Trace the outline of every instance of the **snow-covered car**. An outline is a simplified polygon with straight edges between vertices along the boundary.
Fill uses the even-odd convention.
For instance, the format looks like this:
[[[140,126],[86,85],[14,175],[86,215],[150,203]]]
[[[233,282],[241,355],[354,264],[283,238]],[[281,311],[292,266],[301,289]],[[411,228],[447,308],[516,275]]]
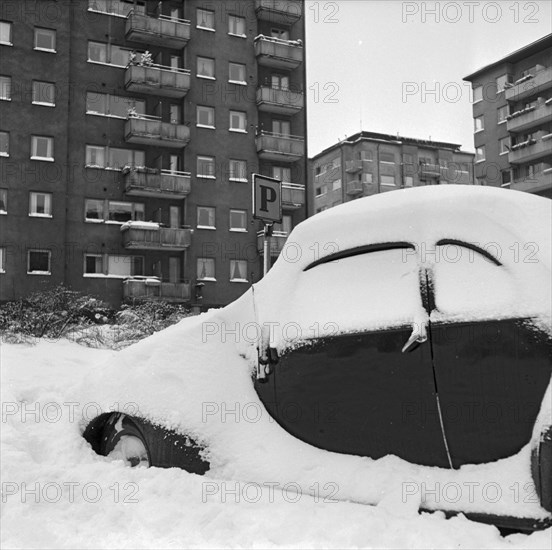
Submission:
[[[528,530],[552,526],[552,285],[551,258],[552,210],[550,200],[524,193],[493,188],[450,185],[402,190],[353,201],[320,213],[295,227],[272,270],[233,304],[186,320],[119,353],[117,364],[105,364],[87,383],[82,398],[99,404],[102,413],[82,420],[83,435],[98,454],[123,459],[127,464],[182,468],[195,474],[260,483],[294,483],[303,491],[374,505],[406,506],[466,516],[505,527]]]

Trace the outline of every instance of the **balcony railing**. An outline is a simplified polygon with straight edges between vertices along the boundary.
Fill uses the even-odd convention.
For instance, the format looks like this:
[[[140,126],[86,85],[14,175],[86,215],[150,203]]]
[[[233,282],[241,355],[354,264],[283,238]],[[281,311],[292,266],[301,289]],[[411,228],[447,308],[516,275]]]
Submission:
[[[148,169],[150,168],[139,169],[125,167],[122,172],[123,180],[125,184],[125,191],[127,195],[132,196],[168,198],[172,198],[179,199],[184,198],[191,192],[191,174],[188,172],[179,172],[168,170]]]
[[[552,67],[547,68],[535,73],[532,77],[524,81],[505,90],[505,96],[506,100],[514,102],[528,97],[537,95],[547,89],[552,88]]]
[[[190,247],[192,230],[179,228],[154,228],[135,226],[124,226],[123,224],[122,229],[123,244],[126,249],[151,250],[181,251],[185,250]]]
[[[258,154],[261,159],[292,163],[297,161],[304,156],[304,138],[295,136],[288,136],[274,133],[262,132],[257,135],[256,141]]]
[[[301,0],[255,0],[255,8],[258,19],[280,25],[291,26],[302,18],[302,4]]]
[[[300,66],[303,61],[304,51],[303,44],[299,41],[294,41],[286,40],[260,35],[255,40],[255,51],[259,64],[273,68],[288,70],[293,70]]]
[[[513,113],[507,121],[507,130],[510,132],[521,132],[533,127],[537,127],[546,123],[552,121],[552,102],[548,103],[549,104],[543,103],[533,108],[527,109],[522,112],[517,113]]]
[[[293,91],[289,89],[275,88],[267,86],[262,86],[258,88],[256,97],[258,109],[262,111],[276,114],[293,115],[304,109],[304,96],[303,92],[297,91]]]
[[[142,115],[127,118],[125,125],[125,140],[130,143],[135,143],[162,147],[181,148],[186,146],[190,139],[190,130],[188,126],[181,124],[174,124],[162,121],[155,117],[149,117]]]
[[[522,179],[512,181],[509,188],[512,189],[533,193],[540,193],[544,191],[552,191],[552,167],[546,170],[532,176],[528,176]]]
[[[508,156],[509,162],[513,164],[521,164],[551,156],[552,146],[552,134],[545,134],[544,132],[540,132],[537,136],[525,142],[521,142],[512,146]]]
[[[281,252],[283,248],[288,237],[288,233],[279,231],[274,231],[272,236],[269,237],[269,248],[270,256],[277,257]],[[264,255],[264,235],[263,231],[257,232],[257,240],[258,250],[259,254]]]
[[[305,205],[305,186],[301,184],[286,183],[282,183],[282,207],[287,210],[295,210],[301,208]]]
[[[126,32],[125,36],[127,40],[131,41],[144,43],[148,45],[154,45],[177,49],[185,47],[190,38],[190,21],[170,18],[162,15],[154,17],[133,10],[129,13],[126,23]]]
[[[161,300],[171,302],[185,302],[190,300],[190,295],[191,287],[190,282],[186,281],[177,283],[164,282],[155,277],[133,277],[123,281],[123,296],[125,299],[146,300]]]
[[[420,176],[431,177],[440,177],[441,173],[441,167],[439,164],[421,163],[419,165]]]
[[[358,159],[354,159],[356,160],[350,160],[346,161],[346,170],[344,170],[348,173],[355,173],[361,171],[363,168],[363,161]]]
[[[128,91],[174,98],[183,98],[188,92],[190,88],[190,71],[186,69],[178,69],[155,64],[151,65],[130,64],[126,69],[125,76],[125,87]]]
[[[352,180],[345,183],[345,191],[347,195],[352,196],[361,195],[364,191],[364,187],[362,182],[357,180]]]

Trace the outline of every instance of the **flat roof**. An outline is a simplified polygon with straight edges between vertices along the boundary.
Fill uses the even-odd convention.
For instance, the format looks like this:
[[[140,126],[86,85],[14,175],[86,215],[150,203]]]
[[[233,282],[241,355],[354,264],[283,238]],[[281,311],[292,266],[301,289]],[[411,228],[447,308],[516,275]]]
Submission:
[[[471,81],[481,74],[504,63],[515,63],[525,58],[545,50],[547,48],[552,46],[552,33],[551,33],[521,48],[498,60],[481,68],[462,79],[466,81]]]
[[[397,135],[385,134],[373,132],[361,131],[325,149],[321,152],[313,156],[310,160],[313,160],[343,145],[351,145],[363,140],[374,141],[407,145],[415,145],[421,147],[444,149],[448,149],[458,153],[473,154],[461,150],[461,145],[453,143],[419,139],[406,137]]]

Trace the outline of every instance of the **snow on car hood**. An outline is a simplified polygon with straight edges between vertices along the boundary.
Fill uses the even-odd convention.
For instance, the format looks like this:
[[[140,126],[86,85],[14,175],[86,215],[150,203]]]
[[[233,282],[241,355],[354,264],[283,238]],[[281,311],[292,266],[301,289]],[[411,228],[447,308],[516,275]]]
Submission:
[[[260,483],[295,483],[307,494],[314,487],[321,492],[345,500],[417,509],[420,503],[427,507],[519,516],[544,517],[549,516],[534,499],[522,499],[510,488],[531,486],[529,444],[514,456],[490,464],[468,465],[454,471],[410,464],[392,455],[377,460],[316,449],[290,435],[273,420],[258,398],[252,379],[257,350],[256,327],[265,320],[282,324],[299,318],[300,309],[313,310],[312,319],[332,319],[325,304],[334,290],[336,272],[319,276],[316,287],[300,286],[300,296],[295,289],[304,273],[316,273],[319,268],[302,271],[314,258],[308,256],[311,244],[337,243],[339,249],[380,242],[401,241],[434,243],[443,237],[482,242],[497,242],[502,249],[502,260],[514,279],[528,283],[529,289],[520,290],[520,296],[532,296],[533,285],[548,301],[543,276],[550,268],[550,202],[529,195],[501,190],[452,186],[438,189],[424,188],[363,199],[322,213],[298,226],[288,240],[299,244],[304,254],[294,263],[281,256],[268,276],[229,307],[187,319],[118,353],[86,380],[75,397],[83,404],[95,402],[95,412],[115,410],[130,413],[191,436],[205,446],[211,469],[206,476]],[[331,306],[345,327],[365,327],[375,323],[384,311],[352,298],[339,312],[333,301]],[[509,256],[512,243],[538,242],[537,263],[516,263]],[[404,263],[404,271],[392,280],[406,279],[402,294],[412,282],[407,273],[415,264]],[[344,267],[339,284],[345,285],[352,274],[357,285],[363,279]],[[416,297],[407,302],[406,315],[415,315],[419,304]],[[443,497],[442,491],[453,483],[456,490],[454,501]],[[367,280],[366,286],[379,275],[375,271]],[[544,312],[549,302],[544,302],[537,311]],[[83,416],[83,427],[92,418]]]
[[[550,200],[525,193],[488,187],[452,185],[409,189],[360,199],[327,210],[298,225],[290,235],[282,253],[267,276],[254,287],[261,324],[274,323],[271,332],[272,345],[279,349],[289,346],[297,339],[418,322],[425,318],[420,298],[418,274],[421,266],[429,268],[433,273],[438,311],[432,313],[437,320],[498,319],[512,317],[534,317],[549,331],[552,306],[551,289],[551,260],[552,208]],[[396,249],[349,257],[309,268],[313,263],[338,252],[381,243],[410,243],[415,249]],[[496,265],[478,251],[454,244],[436,245],[443,241],[467,243],[496,259],[501,265]]]

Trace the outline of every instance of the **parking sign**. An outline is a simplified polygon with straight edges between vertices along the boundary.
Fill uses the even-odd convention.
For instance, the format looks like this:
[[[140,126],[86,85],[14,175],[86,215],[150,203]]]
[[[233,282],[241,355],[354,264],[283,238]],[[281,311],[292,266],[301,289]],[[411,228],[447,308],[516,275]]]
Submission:
[[[253,174],[253,218],[261,220],[266,223],[282,222],[281,180],[276,179],[257,174]]]

